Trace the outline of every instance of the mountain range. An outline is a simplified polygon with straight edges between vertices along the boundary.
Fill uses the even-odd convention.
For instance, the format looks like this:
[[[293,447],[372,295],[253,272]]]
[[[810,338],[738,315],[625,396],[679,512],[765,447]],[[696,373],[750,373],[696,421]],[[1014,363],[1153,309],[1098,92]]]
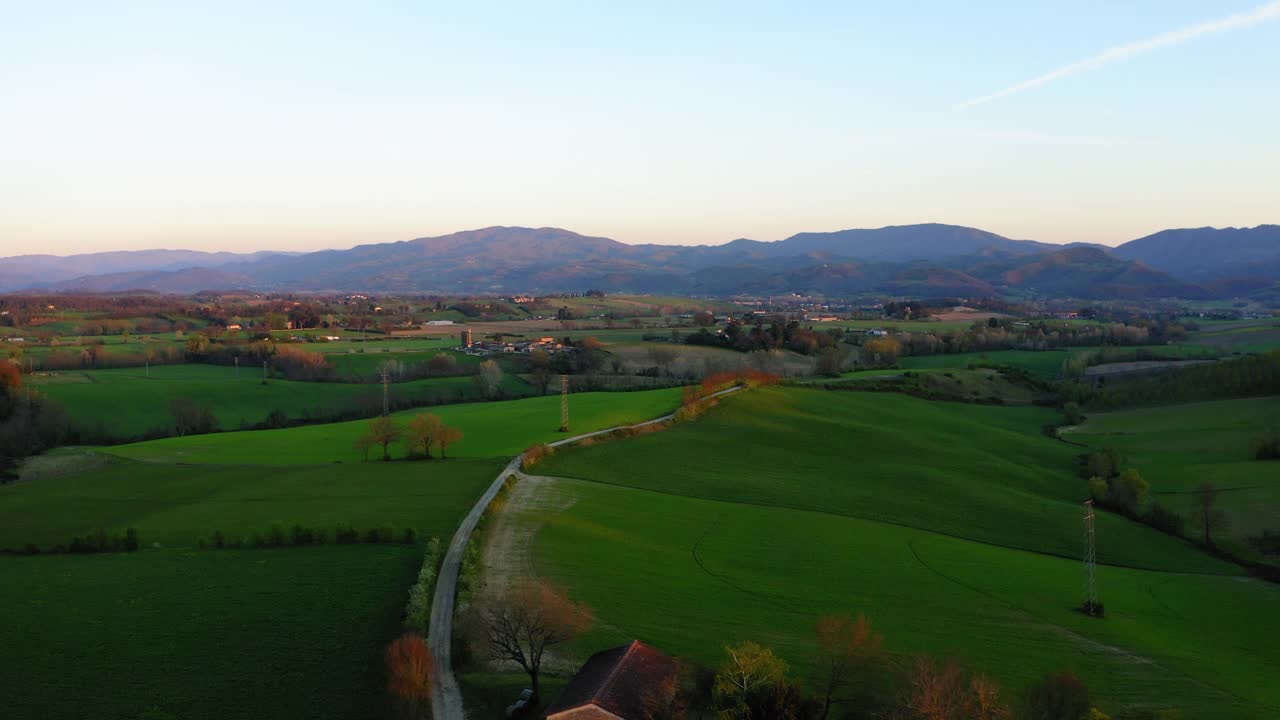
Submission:
[[[493,227],[419,239],[310,253],[208,253],[162,250],[64,256],[34,255],[0,258],[0,291],[35,289],[69,292],[119,292],[137,290],[181,294],[212,290],[413,292],[449,294],[536,293],[589,290],[725,295],[786,293],[989,296],[1002,295],[1093,298],[1232,297],[1274,287],[1280,276],[1280,226],[1167,230],[1114,247],[1083,243],[1060,245],[1012,239],[978,229],[939,223],[797,234],[778,242],[740,239],[716,246],[632,245],[555,228]]]

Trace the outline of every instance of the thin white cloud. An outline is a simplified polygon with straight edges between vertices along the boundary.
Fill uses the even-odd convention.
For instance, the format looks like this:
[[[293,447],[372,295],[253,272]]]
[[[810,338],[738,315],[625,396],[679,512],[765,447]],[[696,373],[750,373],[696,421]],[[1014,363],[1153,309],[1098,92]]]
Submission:
[[[1061,67],[1050,72],[989,94],[970,99],[955,106],[957,110],[971,107],[1043,85],[1062,78],[1099,68],[1112,63],[1156,50],[1180,44],[1201,36],[1239,29],[1249,28],[1271,20],[1280,19],[1280,0],[1258,6],[1250,11],[1231,15],[1111,48],[1089,58]]]

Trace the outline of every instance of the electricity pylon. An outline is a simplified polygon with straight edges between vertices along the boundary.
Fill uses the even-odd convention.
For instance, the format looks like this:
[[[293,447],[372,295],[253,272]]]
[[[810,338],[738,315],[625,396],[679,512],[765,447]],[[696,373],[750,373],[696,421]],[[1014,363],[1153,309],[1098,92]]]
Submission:
[[[559,432],[569,432],[569,380],[568,375],[561,375],[561,422]]]
[[[1096,583],[1095,515],[1092,499],[1084,501],[1083,539],[1084,551],[1083,555],[1084,571],[1084,609],[1087,614],[1097,615],[1099,607]]]

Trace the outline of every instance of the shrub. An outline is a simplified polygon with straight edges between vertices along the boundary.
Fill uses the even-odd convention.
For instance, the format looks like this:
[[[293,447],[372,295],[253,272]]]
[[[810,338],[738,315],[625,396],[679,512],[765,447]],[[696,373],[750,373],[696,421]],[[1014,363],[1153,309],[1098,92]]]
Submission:
[[[1254,438],[1251,444],[1256,460],[1269,460],[1280,459],[1280,430],[1275,428],[1271,428],[1264,434]]]
[[[1162,506],[1157,503],[1152,503],[1151,507],[1142,515],[1141,519],[1144,523],[1171,535],[1183,536],[1185,529],[1185,520],[1181,515]]]
[[[438,538],[432,538],[427,544],[424,554],[423,561],[415,584],[411,587],[405,613],[405,628],[416,630],[424,636],[428,635],[430,611],[441,555],[440,542]]]
[[[539,463],[546,458],[554,454],[555,449],[547,444],[538,444],[529,447],[523,454],[522,463],[522,468],[526,471]]]

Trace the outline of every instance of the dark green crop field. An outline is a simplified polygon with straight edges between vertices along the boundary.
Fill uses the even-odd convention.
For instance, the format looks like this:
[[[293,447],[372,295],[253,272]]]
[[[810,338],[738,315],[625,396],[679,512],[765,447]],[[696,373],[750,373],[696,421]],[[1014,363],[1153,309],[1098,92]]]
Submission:
[[[169,720],[255,720],[266,717],[348,720],[380,717],[383,679],[382,648],[398,631],[406,593],[421,561],[420,548],[396,545],[349,545],[245,551],[146,550],[132,554],[0,557],[0,648],[0,693],[5,717],[14,720],[56,720],[78,718]]]

